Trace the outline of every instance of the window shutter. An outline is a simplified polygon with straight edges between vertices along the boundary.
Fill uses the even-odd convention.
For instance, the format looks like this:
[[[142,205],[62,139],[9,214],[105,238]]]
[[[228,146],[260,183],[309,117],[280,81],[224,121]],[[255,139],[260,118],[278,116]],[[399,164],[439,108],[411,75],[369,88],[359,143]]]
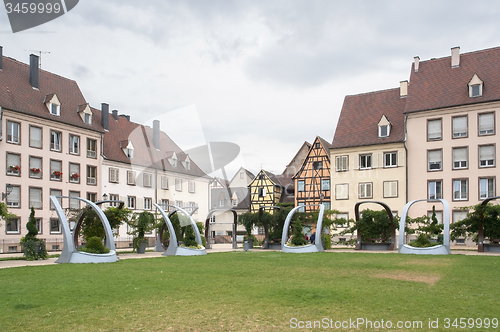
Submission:
[[[453,150],[453,161],[463,161],[467,160],[467,149],[465,148],[456,148],[454,149]]]
[[[164,176],[162,176],[162,189],[168,189],[168,177]]]
[[[377,168],[381,166],[382,165],[379,165],[380,162],[383,157],[381,159],[379,153],[373,153],[372,156],[372,168]]]
[[[438,120],[429,120],[428,123],[428,139],[431,140],[436,139],[440,139],[441,137],[441,119],[436,119]]]
[[[70,164],[70,175],[75,174],[73,173],[77,173],[78,175],[79,171],[79,165],[77,164]]]
[[[11,202],[16,203],[12,206],[19,206],[20,204],[20,187],[15,186],[7,197],[8,202]]]
[[[41,158],[31,157],[30,160],[30,168],[37,168],[41,169],[42,167],[42,160]]]
[[[398,151],[397,154],[397,164],[399,167],[403,167],[404,165],[405,159],[404,161],[405,156],[404,158],[404,152],[402,151]]]
[[[495,132],[494,131],[494,113],[490,113],[486,114],[480,114],[479,117],[479,134],[483,134],[482,135]]]
[[[132,171],[127,171],[127,183],[130,184],[135,184],[135,173]]]
[[[51,172],[56,171],[62,172],[61,171],[61,163],[62,162],[58,161],[51,160],[50,162],[51,168]]]
[[[492,146],[481,146],[479,152],[480,156],[480,160],[490,160],[494,159],[495,155],[495,147],[491,145]]]
[[[455,137],[459,137],[464,136],[467,132],[467,117],[465,116],[459,116],[461,117],[457,117],[453,118],[453,136]]]
[[[7,166],[11,166],[12,165],[17,166],[21,166],[20,163],[20,156],[15,154],[7,154]]]
[[[39,188],[30,188],[30,194],[29,192],[30,200],[30,207],[39,208],[43,207],[42,206],[41,195],[42,197],[42,190]]]
[[[433,151],[429,151],[428,153],[429,163],[441,162],[441,151],[439,150],[435,150]]]
[[[367,197],[372,197],[372,183],[368,183],[367,185],[366,183],[366,193]]]
[[[42,129],[38,127],[30,127],[30,145],[34,147],[37,147],[41,148],[42,146]]]

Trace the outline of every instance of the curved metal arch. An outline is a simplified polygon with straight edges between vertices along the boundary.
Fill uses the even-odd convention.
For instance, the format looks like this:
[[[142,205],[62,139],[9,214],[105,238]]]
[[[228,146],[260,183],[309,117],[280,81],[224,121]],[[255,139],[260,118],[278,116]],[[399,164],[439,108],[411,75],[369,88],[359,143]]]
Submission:
[[[234,221],[233,225],[232,236],[232,247],[233,249],[237,249],[236,233],[238,216],[236,211],[233,209],[211,209],[206,217],[205,228],[206,249],[211,249],[211,245],[209,239],[209,231],[210,219],[215,212],[220,211],[231,211],[233,214]]]
[[[164,223],[160,229],[159,233],[157,235],[156,244],[154,250],[156,252],[166,252],[164,251],[168,248],[164,246],[163,241],[163,236],[164,232],[167,227],[167,223]],[[169,220],[178,210],[176,206],[175,209],[171,211],[168,214],[168,216]],[[189,212],[191,216],[195,213],[194,212],[199,208],[197,207],[190,212]]]
[[[404,208],[401,216],[399,232],[399,253],[408,254],[427,254],[442,255],[451,253],[450,248],[450,212],[449,205],[447,201],[443,199],[422,199],[418,200],[414,200],[407,203]],[[408,213],[409,208],[414,204],[418,202],[441,202],[443,205],[443,221],[444,225],[443,236],[443,245],[438,245],[433,247],[423,248],[418,248],[410,246],[405,243],[405,230],[406,220]]]
[[[323,252],[324,250],[321,237],[323,217],[325,208],[324,204],[311,204],[309,205],[297,206],[290,211],[287,216],[284,224],[281,243],[281,251],[284,252],[302,253],[317,252]],[[298,247],[294,247],[286,245],[286,242],[288,238],[288,230],[293,214],[299,209],[307,206],[319,206],[320,208],[317,224],[317,233],[315,239],[315,243],[302,246]]]
[[[160,205],[156,203],[152,203],[159,211],[168,227],[170,235],[170,243],[168,249],[161,255],[165,256],[182,255],[180,256],[199,255],[206,255],[205,247],[203,247],[201,237],[197,226],[190,214],[182,208],[171,205],[163,205],[166,206],[172,207],[177,210],[175,212],[179,211],[185,215],[189,220],[195,234],[195,238],[197,243],[203,248],[201,249],[194,249],[182,247],[178,247],[177,238],[171,222],[168,216]]]
[[[78,197],[60,196],[49,196],[54,206],[62,227],[63,239],[63,248],[60,256],[56,261],[56,263],[87,263],[110,262],[114,262],[118,260],[114,243],[112,231],[106,216],[100,208],[94,203],[86,199]],[[70,228],[63,210],[58,200],[58,198],[76,199],[81,201],[92,207],[96,212],[104,227],[106,238],[105,246],[110,249],[110,254],[91,254],[77,251],[73,239]]]
[[[389,250],[394,250],[396,237],[393,212],[392,211],[388,205],[382,202],[376,201],[360,201],[362,202],[357,202],[355,205],[355,219],[357,223],[359,220],[360,215],[359,210],[360,205],[367,203],[379,204],[380,205],[385,209],[388,214],[391,224],[390,228],[391,234],[391,240]],[[355,250],[361,250],[361,235],[358,230],[357,233],[357,238]]]
[[[484,252],[484,232],[483,223],[481,222],[478,229],[478,252]],[[495,200],[500,198],[500,196],[496,196],[494,197],[487,198],[480,204],[483,206],[487,205],[490,201]],[[485,217],[481,216],[481,220],[483,220],[483,218]]]

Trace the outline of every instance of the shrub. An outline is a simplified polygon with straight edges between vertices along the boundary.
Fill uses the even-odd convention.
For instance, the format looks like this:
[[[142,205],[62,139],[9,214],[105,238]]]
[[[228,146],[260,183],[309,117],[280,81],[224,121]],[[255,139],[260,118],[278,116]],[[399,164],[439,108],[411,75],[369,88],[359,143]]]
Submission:
[[[32,207],[28,223],[26,225],[28,232],[26,236],[21,238],[20,244],[24,247],[24,257],[28,260],[47,259],[48,257],[44,241],[36,238],[38,231],[36,227],[36,221],[34,208]]]
[[[88,238],[85,247],[81,247],[80,246],[79,251],[83,251],[89,253],[99,254],[108,253],[110,252],[110,249],[104,246],[102,241],[99,237],[96,236]]]
[[[328,234],[321,234],[321,236],[323,247],[326,251],[326,249],[331,249],[332,239],[331,241],[331,236]]]
[[[198,247],[198,242],[197,244],[193,228],[191,226],[187,226],[186,229],[183,242],[186,247]]]
[[[303,231],[303,227],[300,221],[296,219],[293,223],[293,234],[291,242],[292,245],[297,246],[302,246],[307,244],[308,243],[306,239],[304,237]]]

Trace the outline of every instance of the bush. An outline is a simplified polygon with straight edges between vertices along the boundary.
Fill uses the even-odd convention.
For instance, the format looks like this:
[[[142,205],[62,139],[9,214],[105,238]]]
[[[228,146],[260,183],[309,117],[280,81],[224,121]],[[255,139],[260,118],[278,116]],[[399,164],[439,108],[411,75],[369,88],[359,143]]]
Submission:
[[[79,251],[83,251],[89,253],[99,254],[108,253],[110,252],[110,249],[104,246],[102,240],[98,237],[99,236],[89,237],[85,246],[86,247],[81,247],[80,246]]]
[[[294,246],[302,246],[307,244],[308,243],[304,236],[305,235],[301,232],[303,231],[303,227],[300,221],[296,219],[293,223],[293,234],[292,238],[291,243]]]
[[[186,247],[198,247],[198,243],[196,241],[195,234],[193,229],[191,226],[187,226],[186,229],[183,242]]]
[[[408,245],[412,246],[413,247],[419,247],[421,248],[432,247],[437,245],[440,244],[436,242],[432,242],[429,240],[429,236],[427,234],[421,233],[416,240],[409,243]]]
[[[331,238],[329,234],[321,234],[321,236],[323,247],[326,251],[326,249],[331,249],[331,246],[332,242]]]
[[[36,227],[36,221],[34,208],[32,207],[28,223],[26,225],[28,232],[26,236],[21,238],[20,244],[24,247],[24,257],[28,260],[47,259],[48,257],[44,241],[36,238],[38,231]]]

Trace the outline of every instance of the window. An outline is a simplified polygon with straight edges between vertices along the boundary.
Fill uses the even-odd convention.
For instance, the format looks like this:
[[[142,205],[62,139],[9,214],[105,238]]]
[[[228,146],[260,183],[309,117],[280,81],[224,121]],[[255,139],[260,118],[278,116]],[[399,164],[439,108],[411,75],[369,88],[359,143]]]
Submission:
[[[127,171],[127,184],[130,185],[136,185],[136,178],[135,171]]]
[[[442,119],[433,119],[427,121],[427,137],[428,141],[437,140],[441,140],[442,138]]]
[[[305,203],[303,202],[299,202],[298,205],[299,207],[298,212],[305,212]]]
[[[347,156],[337,156],[335,159],[336,171],[339,172],[344,171],[348,171],[348,163],[349,157]]]
[[[175,206],[182,208],[183,206],[183,205],[182,201],[176,201]]]
[[[437,180],[435,181],[429,181],[428,184],[428,199],[442,199],[442,182],[441,180]]]
[[[467,159],[468,152],[466,147],[461,147],[463,148],[453,148],[452,154],[453,160],[453,169],[463,169],[467,168]]]
[[[372,198],[372,188],[373,184],[371,183],[359,183],[358,190],[358,194],[359,198]]]
[[[435,215],[439,225],[443,223],[443,211],[441,211],[435,210]],[[431,209],[431,211],[427,211],[427,215],[430,219],[432,222],[432,218],[433,212]]]
[[[244,172],[240,172],[240,179],[244,179]]]
[[[115,207],[119,206],[119,205],[118,201],[120,200],[119,197],[119,195],[115,194],[110,194],[109,196],[109,200],[114,201],[116,201],[111,203],[110,202],[110,206],[114,206]]]
[[[30,147],[38,148],[42,148],[42,128],[33,126],[30,126]]]
[[[144,198],[144,210],[151,210],[152,206],[152,199],[150,198]]]
[[[379,125],[379,136],[380,138],[384,137],[388,137],[389,135],[389,125]]]
[[[305,181],[303,180],[298,180],[297,183],[297,189],[300,193],[301,192],[305,191]]]
[[[62,190],[56,189],[50,189],[50,196],[57,196],[62,196]],[[53,210],[55,209],[55,207],[52,202],[52,200],[50,200],[50,209]],[[62,199],[59,197],[57,199],[57,200],[61,206],[62,208]]]
[[[167,199],[162,199],[161,202],[161,206],[165,211],[169,211],[170,206],[169,208],[168,204],[169,206],[169,200]]]
[[[31,178],[42,178],[42,158],[30,156],[29,159],[29,169],[30,167],[29,176]]]
[[[364,155],[360,155],[360,162],[359,160],[360,169],[371,169],[372,165],[372,155],[370,154],[366,154]]]
[[[152,174],[148,173],[143,173],[143,187],[151,187],[152,179]]]
[[[90,185],[96,185],[97,183],[97,167],[93,166],[87,165],[87,184]]]
[[[456,222],[461,221],[461,220],[466,218],[468,212],[466,211],[453,211],[452,222]]]
[[[87,200],[88,200],[95,203],[97,200],[97,193],[87,192]]]
[[[16,122],[8,121],[7,122],[7,142],[9,143],[20,144],[20,124]]]
[[[482,92],[481,85],[479,84],[474,84],[473,86],[472,84],[470,88],[471,90],[470,96],[472,97],[476,97],[481,96]]]
[[[479,191],[479,195],[480,199],[484,199],[492,197],[495,197],[495,178],[480,178],[479,181],[479,187],[480,187]]]
[[[43,234],[43,227],[42,227],[43,225],[42,218],[36,218],[36,227],[39,235],[42,234]]]
[[[69,208],[75,210],[79,210],[80,208],[80,200],[76,199],[69,199]],[[69,196],[73,198],[79,198],[80,196],[80,192],[76,191],[69,191]]]
[[[79,136],[69,135],[69,153],[72,154],[79,155],[80,153],[80,138]]]
[[[318,170],[323,168],[322,161],[314,161],[313,164],[313,168],[314,170]]]
[[[61,227],[60,222],[58,218],[50,218],[50,234],[61,234]]]
[[[238,205],[238,199],[232,199],[232,206],[235,207]]]
[[[161,179],[161,188],[165,190],[168,190],[169,189],[168,182],[168,177],[164,176],[162,176]]]
[[[466,179],[456,179],[458,180],[453,180],[453,200],[467,200],[468,186],[468,180]]]
[[[57,181],[61,181],[62,177],[62,162],[57,160],[50,160],[50,168],[51,180]]]
[[[190,161],[188,160],[185,161],[185,166],[186,170],[190,170]]]
[[[182,179],[175,179],[175,189],[178,191],[182,191]]]
[[[260,187],[262,188],[258,188],[258,196],[261,197],[266,197],[267,193],[267,189],[264,187]]]
[[[453,134],[453,138],[458,138],[467,137],[467,116],[460,116],[456,117],[452,117]]]
[[[53,115],[60,116],[60,105],[58,105],[54,103],[50,103],[50,113]]]
[[[136,197],[134,196],[127,196],[127,207],[131,209],[135,209],[136,207]]]
[[[195,181],[189,181],[188,184],[188,189],[190,193],[195,193]]]
[[[442,150],[432,150],[428,151],[428,171],[433,171],[442,170]]]
[[[62,134],[61,132],[53,131],[51,129],[51,148],[49,148],[53,151],[61,151]]]
[[[338,220],[343,219],[344,223],[337,224],[337,227],[348,227],[348,213],[340,213],[336,214],[336,220]]]
[[[478,114],[478,135],[482,136],[483,135],[490,135],[495,133],[495,113],[491,112],[493,113],[490,113]]]
[[[330,210],[331,208],[331,203],[329,202],[323,202],[324,206],[325,206],[325,210]]]
[[[6,233],[9,234],[20,234],[20,218],[11,218],[7,224],[6,225]]]
[[[17,208],[19,208],[21,205],[20,196],[21,198],[21,187],[19,186],[13,186],[10,194],[6,196],[6,202],[8,207]]]
[[[32,207],[36,209],[42,209],[42,188],[31,188],[30,186],[29,191],[29,204],[30,208]]]
[[[194,211],[193,215],[194,214],[197,214],[198,213],[197,204],[194,202],[189,202],[189,212],[193,212]]]
[[[384,181],[383,184],[383,192],[384,198],[391,198],[398,197],[398,181]]]
[[[69,182],[72,183],[80,183],[80,165],[75,163],[69,163]]]
[[[21,172],[21,166],[20,168],[21,162],[21,158],[19,154],[7,153],[6,156],[6,163],[7,161],[6,170],[6,174],[9,175],[20,176]]]
[[[219,199],[219,207],[224,207],[225,203],[225,200],[223,199]]]
[[[495,146],[493,145],[486,145],[484,146],[479,146],[479,167],[490,167],[495,165]]]
[[[330,179],[321,179],[321,190],[326,191],[330,190]]]
[[[119,169],[115,168],[109,168],[109,182],[112,183],[119,183]]]
[[[93,139],[87,138],[87,157],[92,158],[97,158],[97,140]]]
[[[384,167],[396,167],[397,165],[397,152],[386,152],[388,153],[384,153]]]
[[[336,184],[335,187],[335,198],[338,200],[348,199],[349,195],[348,193],[349,191],[349,184]]]
[[[315,147],[316,149],[320,149],[320,143],[315,143]]]
[[[93,124],[92,123],[92,115],[87,113],[84,113],[84,123],[85,123],[89,125]]]

